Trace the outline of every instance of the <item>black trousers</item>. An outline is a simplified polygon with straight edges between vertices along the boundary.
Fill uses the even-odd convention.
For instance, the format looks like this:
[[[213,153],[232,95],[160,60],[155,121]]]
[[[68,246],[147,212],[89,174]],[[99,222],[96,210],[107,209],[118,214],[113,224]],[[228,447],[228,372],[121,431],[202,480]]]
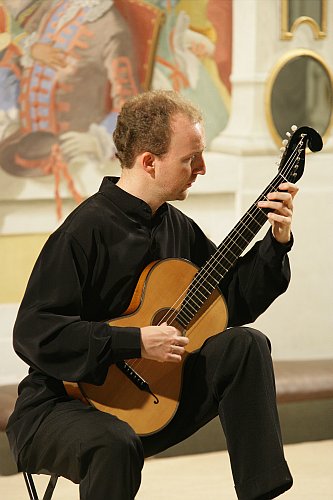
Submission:
[[[292,486],[292,478],[284,457],[276,401],[274,377],[268,339],[260,332],[251,328],[238,327],[230,329],[208,340],[200,350],[190,355],[185,364],[182,396],[176,415],[164,429],[152,436],[139,438],[129,425],[110,415],[86,406],[78,401],[68,401],[57,405],[40,426],[32,441],[21,452],[19,459],[23,469],[33,473],[52,472],[80,484],[80,500],[133,500],[139,488],[144,458],[155,454],[185,439],[219,414],[226,438],[237,497],[241,500],[262,500],[275,498]]]

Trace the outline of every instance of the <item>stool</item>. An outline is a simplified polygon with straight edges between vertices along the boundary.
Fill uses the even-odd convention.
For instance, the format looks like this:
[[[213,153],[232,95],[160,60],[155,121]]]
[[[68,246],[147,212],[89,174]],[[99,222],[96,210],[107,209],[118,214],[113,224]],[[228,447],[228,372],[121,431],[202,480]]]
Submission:
[[[23,472],[23,474],[27,488],[29,494],[30,500],[39,500],[39,499],[35,486],[31,473]],[[52,474],[46,489],[42,500],[50,500],[52,497],[58,479],[58,475],[54,474]]]

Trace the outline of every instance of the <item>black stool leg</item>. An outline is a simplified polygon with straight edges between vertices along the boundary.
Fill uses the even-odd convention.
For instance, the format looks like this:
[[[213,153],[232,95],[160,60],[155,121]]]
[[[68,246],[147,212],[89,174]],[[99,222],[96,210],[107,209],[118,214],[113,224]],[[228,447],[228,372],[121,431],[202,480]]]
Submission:
[[[31,500],[39,500],[32,476],[30,473],[23,472],[23,474],[28,491],[30,499]],[[52,474],[49,481],[43,497],[43,500],[51,500],[53,493],[57,483],[58,477],[58,475],[54,474]]]
[[[57,483],[58,477],[58,475],[54,474],[52,474],[49,481],[48,485],[43,497],[43,500],[51,500],[55,487]]]
[[[23,472],[23,474],[28,491],[30,498],[30,500],[39,500],[38,497],[37,493],[33,480],[32,475],[29,473]]]

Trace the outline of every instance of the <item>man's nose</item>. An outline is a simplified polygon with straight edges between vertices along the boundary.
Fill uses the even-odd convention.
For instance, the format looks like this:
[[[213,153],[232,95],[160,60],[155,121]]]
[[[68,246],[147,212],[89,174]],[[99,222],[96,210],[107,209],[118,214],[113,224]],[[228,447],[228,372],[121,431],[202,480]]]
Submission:
[[[205,175],[206,171],[206,166],[205,161],[202,154],[197,156],[196,157],[193,164],[193,173],[197,175]]]

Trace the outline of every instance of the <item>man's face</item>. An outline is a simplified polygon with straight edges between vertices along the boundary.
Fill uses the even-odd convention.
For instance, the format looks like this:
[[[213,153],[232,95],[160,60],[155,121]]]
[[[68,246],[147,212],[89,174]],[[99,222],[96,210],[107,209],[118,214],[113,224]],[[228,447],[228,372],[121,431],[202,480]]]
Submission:
[[[197,175],[204,175],[206,172],[206,166],[202,155],[205,146],[204,131],[201,123],[192,123],[186,115],[176,114],[172,121],[172,132],[171,141],[168,153],[162,157],[157,157],[155,161],[155,184],[165,201],[182,200],[186,198],[188,194],[188,190],[196,179]]]

